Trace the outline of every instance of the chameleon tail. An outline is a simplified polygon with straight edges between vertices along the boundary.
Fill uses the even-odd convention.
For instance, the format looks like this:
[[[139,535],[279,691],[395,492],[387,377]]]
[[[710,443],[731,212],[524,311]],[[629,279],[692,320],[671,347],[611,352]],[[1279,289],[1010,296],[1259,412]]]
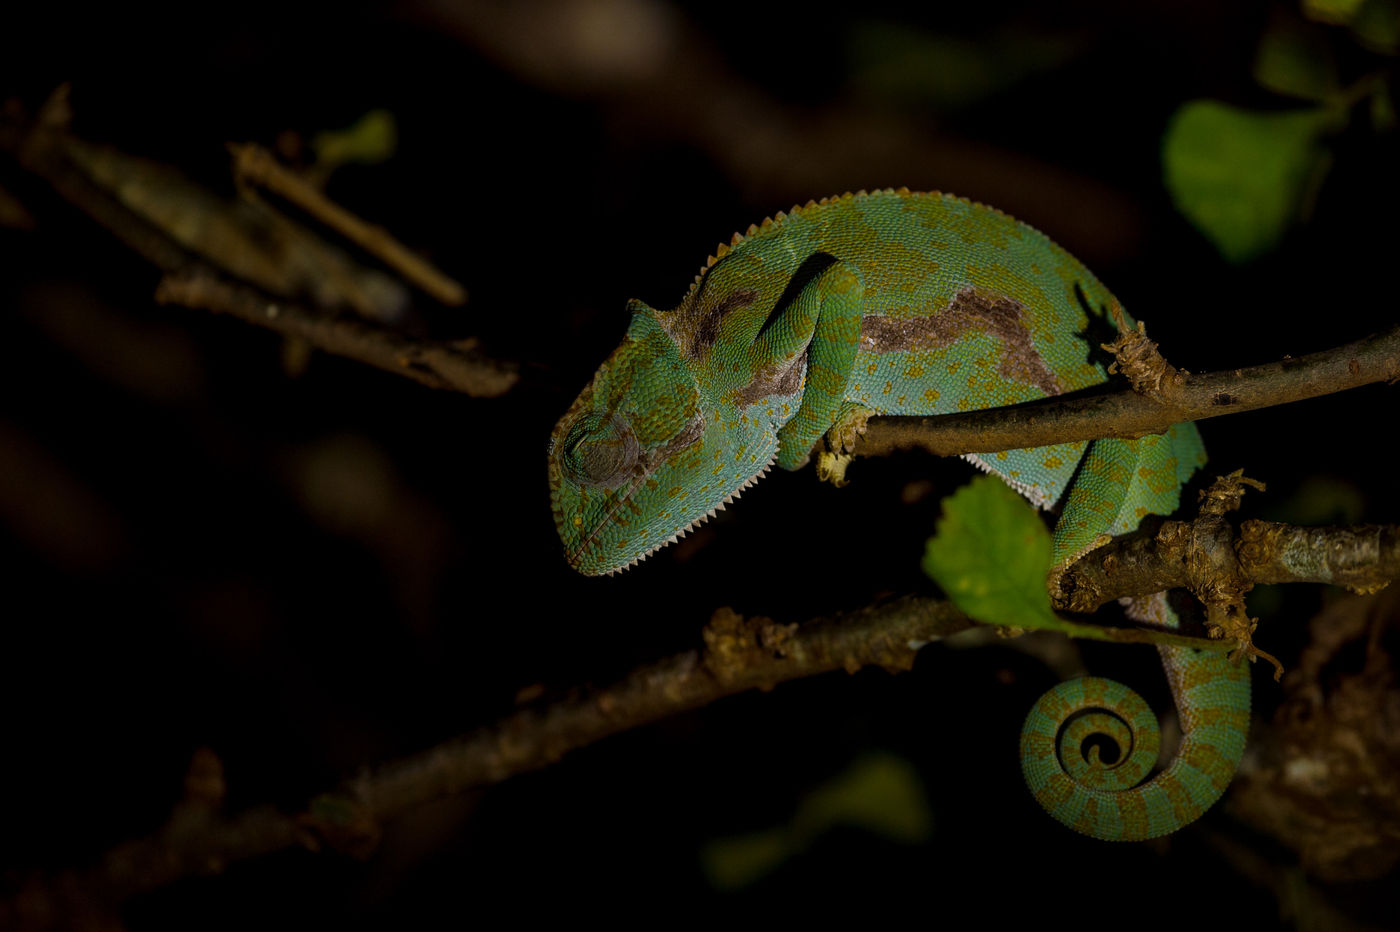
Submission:
[[[1155,716],[1137,694],[1113,681],[1088,677],[1060,684],[1040,699],[1028,714],[1021,737],[1022,766],[1027,783],[1039,802],[1052,816],[1075,830],[1104,840],[1140,840],[1173,832],[1202,815],[1224,792],[1242,755],[1249,721],[1250,687],[1248,667],[1230,661],[1223,652],[1161,646],[1160,653],[1183,730],[1181,745],[1169,766],[1150,781],[1141,783],[1157,760],[1160,738]],[[1163,434],[1133,440],[1095,440],[1070,491],[1054,534],[1052,592],[1057,586],[1058,570],[1099,544],[1105,535],[1133,530],[1147,513],[1166,514],[1177,508],[1180,486],[1205,459],[1195,425],[1181,423]],[[1143,601],[1137,609],[1174,628],[1176,619],[1161,598]]]
[[[1243,753],[1249,717],[1249,674],[1247,665],[1231,662],[1225,653],[1162,646],[1161,653],[1183,729],[1182,743],[1169,766],[1147,783],[1138,784],[1158,758],[1159,734],[1155,717],[1137,693],[1113,681],[1089,676],[1059,684],[1040,698],[1027,717],[1021,736],[1022,771],[1035,797],[1052,816],[1074,830],[1105,840],[1140,840],[1171,833],[1199,817],[1223,794]]]

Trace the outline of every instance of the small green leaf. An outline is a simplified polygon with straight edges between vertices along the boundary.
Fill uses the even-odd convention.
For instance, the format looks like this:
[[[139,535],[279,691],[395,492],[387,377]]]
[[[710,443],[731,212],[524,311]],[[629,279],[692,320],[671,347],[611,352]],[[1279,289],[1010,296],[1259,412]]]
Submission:
[[[988,623],[1033,628],[1064,628],[1063,623],[1053,614],[1045,582],[1051,559],[1050,535],[1034,508],[1006,484],[990,476],[980,476],[945,500],[935,536],[929,539],[923,563],[924,571],[942,587],[952,601],[971,617]]]
[[[908,23],[870,20],[854,22],[847,36],[852,88],[872,101],[928,106],[938,110],[952,110],[968,106],[1067,63],[1082,47],[1082,41],[1069,34],[1061,35],[1011,31],[974,40],[939,32],[912,28]]]
[[[382,163],[393,155],[397,146],[397,126],[393,115],[389,110],[375,109],[366,113],[351,126],[339,131],[329,131],[316,134],[313,143],[319,164],[327,170],[351,162],[369,164]]]
[[[729,891],[740,889],[768,876],[835,826],[842,825],[863,829],[898,843],[917,844],[926,840],[932,831],[932,817],[915,769],[907,760],[887,752],[872,752],[857,759],[846,769],[810,792],[802,801],[789,823],[764,830],[710,841],[700,851],[701,868],[714,888]]]
[[[891,753],[883,752],[863,755],[843,772],[810,793],[803,801],[793,821],[794,836],[805,840],[814,838],[838,824],[858,827],[896,842],[915,844],[928,839],[932,829],[932,818],[915,769],[908,761]]]
[[[1371,126],[1378,134],[1392,131],[1400,124],[1400,120],[1397,116],[1395,105],[1390,95],[1387,84],[1378,81],[1369,99]]]
[[[1359,524],[1366,511],[1366,498],[1353,483],[1338,476],[1314,475],[1303,479],[1284,500],[1277,502],[1266,511],[1271,520],[1301,525]]]
[[[1330,24],[1346,24],[1352,21],[1366,0],[1302,0],[1301,6],[1304,15],[1313,20]]]
[[[1351,23],[1351,28],[1359,43],[1371,51],[1392,56],[1400,53],[1400,3],[1395,0],[1367,0]]]
[[[794,852],[793,842],[786,826],[779,826],[764,831],[712,840],[704,845],[700,852],[700,867],[714,889],[730,891],[741,889],[769,875],[789,859]]]
[[[1178,209],[1232,262],[1245,262],[1273,248],[1297,217],[1311,187],[1315,187],[1328,162],[1319,137],[1339,119],[1336,112],[1321,108],[1272,113],[1240,109],[1217,101],[1199,100],[1184,104],[1171,119],[1164,140],[1163,161],[1165,182]]]
[[[1311,101],[1324,101],[1338,89],[1338,81],[1330,47],[1316,28],[1306,29],[1280,23],[1263,34],[1254,60],[1253,75],[1260,85],[1274,92]]]

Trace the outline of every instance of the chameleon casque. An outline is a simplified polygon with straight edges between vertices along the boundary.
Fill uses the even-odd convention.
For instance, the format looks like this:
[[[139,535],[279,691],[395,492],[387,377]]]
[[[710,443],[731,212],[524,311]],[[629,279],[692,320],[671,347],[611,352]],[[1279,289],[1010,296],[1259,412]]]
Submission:
[[[676,310],[657,311],[634,299],[627,335],[553,430],[548,466],[553,514],[571,566],[587,575],[613,573],[676,541],[776,465],[798,469],[824,434],[837,453],[847,451],[872,414],[925,415],[990,408],[1076,390],[1107,380],[1087,335],[1116,300],[1084,266],[1038,231],[994,209],[948,195],[899,189],[827,198],[762,221],[718,248]],[[1024,773],[1034,795],[1055,818],[1082,833],[1109,840],[1137,840],[1169,833],[1197,818],[1222,795],[1243,752],[1249,713],[1249,671],[1220,653],[1161,646],[1160,651],[1184,733],[1179,750],[1166,768],[1143,784],[1158,757],[1157,718],[1136,694],[1113,681],[1089,677],[1062,683],[1039,700],[1028,717],[1020,740]],[[1195,425],[1180,423],[1164,434],[1132,440],[1105,439],[965,457],[1043,507],[1061,509],[1053,536],[1052,588],[1061,569],[1111,536],[1133,530],[1144,516],[1175,511],[1181,486],[1206,460]],[[1109,735],[1121,750],[1115,760],[1102,760],[1091,735]],[[1156,622],[1174,628],[1176,620],[1159,597]]]

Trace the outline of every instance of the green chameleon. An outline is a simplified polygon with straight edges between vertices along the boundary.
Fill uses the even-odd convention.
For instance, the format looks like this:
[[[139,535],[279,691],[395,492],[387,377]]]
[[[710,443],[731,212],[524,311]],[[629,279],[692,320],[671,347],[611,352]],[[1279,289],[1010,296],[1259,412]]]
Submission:
[[[994,209],[948,195],[900,189],[824,198],[762,222],[718,248],[676,310],[657,311],[634,299],[627,335],[560,421],[551,438],[549,464],[552,510],[570,565],[586,575],[613,573],[676,541],[776,465],[799,469],[823,435],[837,455],[848,452],[871,415],[928,415],[990,408],[1086,388],[1107,379],[1088,335],[1116,301],[1083,265],[1036,230]],[[1220,653],[1165,646],[1160,651],[1185,736],[1168,767],[1143,784],[1159,753],[1156,718],[1137,695],[1112,681],[1089,677],[1061,684],[1035,704],[1022,734],[1023,771],[1036,798],[1057,820],[1098,839],[1135,840],[1170,833],[1198,817],[1224,792],[1243,752],[1249,712],[1249,671]],[[1105,439],[965,457],[1046,509],[1058,505],[1051,576],[1113,535],[1135,530],[1143,516],[1176,510],[1181,485],[1205,460],[1195,425],[1180,423],[1162,435],[1132,440]],[[1176,627],[1161,598],[1140,604],[1145,619]],[[1105,761],[1091,735],[1111,736],[1123,753]]]

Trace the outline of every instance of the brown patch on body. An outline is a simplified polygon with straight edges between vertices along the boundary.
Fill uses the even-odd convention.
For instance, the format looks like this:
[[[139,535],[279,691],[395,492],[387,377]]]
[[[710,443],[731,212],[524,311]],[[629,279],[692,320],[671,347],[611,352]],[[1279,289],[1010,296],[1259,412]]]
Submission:
[[[758,292],[752,289],[741,289],[732,292],[707,308],[702,308],[696,316],[693,339],[686,348],[686,355],[692,358],[697,357],[712,346],[718,338],[724,317],[732,311],[748,306],[756,299]]]
[[[881,354],[947,347],[973,332],[984,332],[1001,343],[996,371],[1006,379],[1035,386],[1046,395],[1059,395],[1063,390],[1057,375],[1034,347],[1024,305],[996,292],[967,287],[959,291],[945,308],[927,316],[899,319],[886,315],[867,315],[861,323],[861,347]]]
[[[805,374],[804,360],[807,356],[803,353],[777,366],[765,366],[759,369],[751,381],[735,390],[735,397],[737,404],[741,408],[774,396],[792,396],[801,391]]]

